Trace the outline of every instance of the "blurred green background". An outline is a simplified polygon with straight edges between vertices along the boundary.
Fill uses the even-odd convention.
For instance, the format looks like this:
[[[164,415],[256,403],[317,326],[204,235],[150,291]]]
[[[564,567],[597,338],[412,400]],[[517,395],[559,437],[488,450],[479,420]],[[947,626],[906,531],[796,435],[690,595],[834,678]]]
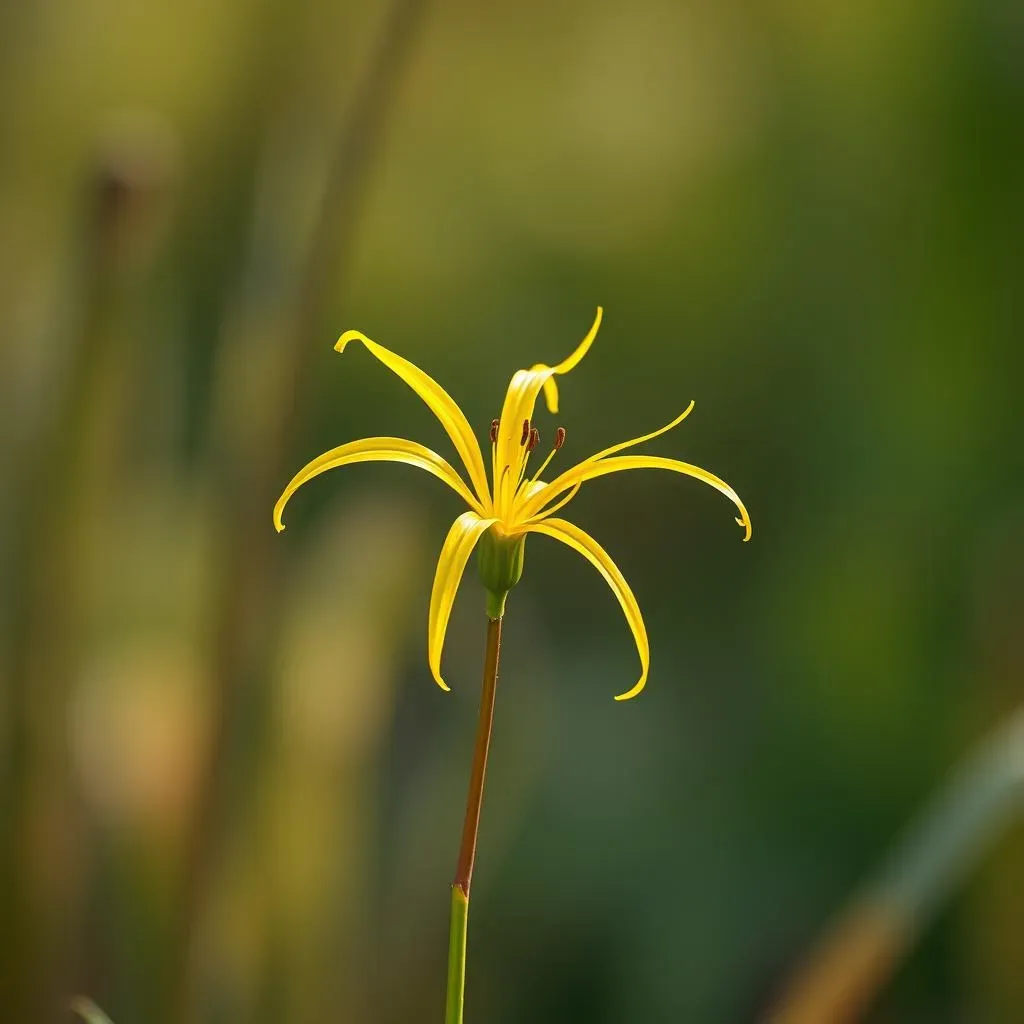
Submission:
[[[570,511],[617,559],[644,608],[653,652],[648,690],[624,706],[611,700],[637,678],[631,636],[604,582],[582,559],[540,536],[528,542],[526,576],[511,598],[470,929],[468,1019],[473,1022],[753,1021],[807,956],[950,770],[1015,709],[1024,673],[1024,478],[1021,452],[1024,198],[1024,8],[1011,0],[818,4],[807,0],[474,4],[464,0],[385,3],[56,0],[0,6],[0,552],[0,1016],[13,1023],[68,1020],[67,999],[87,992],[120,1024],[441,1020],[449,887],[461,824],[483,649],[483,590],[467,574],[446,643],[447,696],[429,680],[424,626],[435,556],[459,502],[443,486],[405,467],[361,466],[324,475],[292,501],[286,534],[273,535],[270,507],[291,474],[320,451],[366,434],[408,435],[454,458],[443,432],[418,400],[362,350],[331,351],[340,331],[356,327],[425,368],[454,395],[484,438],[514,369],[565,356],[604,305],[600,338],[561,390],[568,460],[654,428],[696,399],[695,413],[651,450],[701,464],[733,484],[752,512],[754,539],[745,546],[721,495],[672,474],[636,474],[589,483]],[[973,862],[870,1006],[871,1021],[1024,1021],[1024,829],[1011,825]]]

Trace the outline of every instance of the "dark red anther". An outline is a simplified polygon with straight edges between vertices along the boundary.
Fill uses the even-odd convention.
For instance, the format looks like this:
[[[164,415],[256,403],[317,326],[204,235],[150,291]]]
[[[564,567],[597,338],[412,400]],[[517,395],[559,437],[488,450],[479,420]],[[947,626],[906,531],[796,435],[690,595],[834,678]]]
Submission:
[[[529,435],[529,439],[527,447],[528,452],[532,452],[536,448],[539,443],[540,437],[538,428],[531,428]]]
[[[490,439],[492,443],[497,443],[500,421],[497,419],[493,419],[490,428]]]
[[[566,437],[566,431],[564,427],[559,426],[556,431],[555,446],[556,450],[560,449],[564,444]]]
[[[522,446],[526,445],[530,437],[531,430],[530,421],[527,419],[523,421],[522,434],[520,444]]]

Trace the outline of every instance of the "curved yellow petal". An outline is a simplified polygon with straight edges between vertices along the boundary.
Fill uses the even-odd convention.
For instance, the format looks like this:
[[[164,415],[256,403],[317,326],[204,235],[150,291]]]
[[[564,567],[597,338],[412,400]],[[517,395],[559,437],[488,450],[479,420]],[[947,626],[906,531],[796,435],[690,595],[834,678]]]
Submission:
[[[686,419],[696,404],[691,400],[686,409],[667,424],[649,433],[617,444],[598,452],[566,471],[546,486],[551,489],[546,496],[542,496],[540,488],[534,488],[524,496],[528,500],[536,497],[537,501],[523,501],[521,509],[517,509],[516,519],[529,519],[536,515],[539,508],[557,494],[565,489],[562,485],[563,481],[579,471],[585,465],[607,457],[621,451],[653,439],[673,429]]]
[[[360,462],[381,461],[405,463],[427,471],[447,483],[475,511],[482,514],[482,506],[453,467],[433,451],[415,442],[400,438],[388,437],[373,437],[350,442],[330,450],[310,462],[295,475],[286,487],[274,507],[273,516],[275,528],[279,532],[284,529],[282,516],[285,505],[298,488],[311,479],[328,470]]]
[[[548,518],[567,504],[574,498],[582,486],[582,482],[577,482],[561,499],[530,519],[526,520],[526,525],[542,521]]]
[[[442,547],[438,562],[431,594],[428,618],[428,662],[435,681],[445,691],[450,690],[441,675],[440,668],[443,645],[448,623],[458,587],[460,583],[468,560],[480,536],[492,525],[498,521],[493,518],[483,518],[471,511],[460,515],[453,524]]]
[[[532,419],[537,398],[543,388],[549,412],[558,412],[558,391],[553,376],[567,373],[579,363],[593,344],[601,324],[603,313],[602,307],[597,307],[595,318],[588,333],[573,352],[564,360],[554,366],[535,364],[532,368],[517,370],[510,382],[500,415],[498,439],[494,449],[492,472],[495,490],[494,500],[496,505],[500,504],[499,488],[505,496],[504,509],[508,513],[511,496],[518,481],[526,451],[521,444],[523,422]],[[510,473],[504,474],[505,466],[510,466]]]
[[[483,506],[488,507],[490,499],[484,462],[478,441],[467,419],[451,396],[432,378],[409,361],[373,341],[359,331],[351,330],[342,334],[334,348],[341,354],[351,341],[359,341],[379,360],[410,386],[427,405],[439,420],[451,439],[468,472],[470,480]]]
[[[695,403],[692,399],[687,407],[671,421],[663,426],[647,434],[618,443],[591,456],[585,461],[590,462],[607,457],[621,451],[653,439],[664,434],[673,429],[685,420],[693,410]]]
[[[599,330],[603,315],[603,308],[599,306],[596,311],[595,319],[587,334],[571,355],[553,368],[555,374],[564,374],[575,368],[589,350]],[[548,410],[553,414],[558,412],[558,393],[557,384],[551,376],[545,378],[542,385]],[[547,369],[541,363],[531,369],[538,370]]]
[[[736,522],[745,529],[744,542],[751,538],[752,528],[748,512],[739,496],[727,483],[708,471],[694,465],[667,458],[652,456],[618,456],[593,462],[587,461],[568,471],[551,483],[543,493],[539,492],[517,512],[517,517],[544,515],[543,505],[553,500],[558,494],[587,480],[612,473],[640,469],[664,469],[693,477],[710,485],[730,499],[741,513]]]
[[[623,611],[637,647],[642,669],[640,678],[631,689],[615,697],[616,700],[627,700],[637,695],[645,685],[649,670],[649,645],[646,630],[638,604],[630,587],[609,555],[591,536],[568,521],[557,519],[549,519],[528,525],[528,531],[547,535],[565,544],[582,555],[597,568],[614,593]]]

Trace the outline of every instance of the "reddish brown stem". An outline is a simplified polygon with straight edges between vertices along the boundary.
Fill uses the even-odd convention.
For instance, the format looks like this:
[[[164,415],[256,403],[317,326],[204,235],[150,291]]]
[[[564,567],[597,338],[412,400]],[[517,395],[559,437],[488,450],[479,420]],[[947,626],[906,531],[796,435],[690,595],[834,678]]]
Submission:
[[[491,736],[499,664],[502,618],[488,619],[485,661],[479,717],[474,747],[466,811],[456,870],[453,885],[458,886],[468,899],[469,895],[475,858],[488,754]]]

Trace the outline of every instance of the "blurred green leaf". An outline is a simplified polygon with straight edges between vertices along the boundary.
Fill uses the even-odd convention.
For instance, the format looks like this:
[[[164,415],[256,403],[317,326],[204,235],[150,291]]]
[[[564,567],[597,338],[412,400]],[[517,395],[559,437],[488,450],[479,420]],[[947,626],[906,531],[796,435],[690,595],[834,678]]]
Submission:
[[[93,1002],[89,999],[84,997],[78,997],[72,1001],[71,1007],[73,1011],[79,1015],[89,1024],[112,1024],[110,1018]]]

